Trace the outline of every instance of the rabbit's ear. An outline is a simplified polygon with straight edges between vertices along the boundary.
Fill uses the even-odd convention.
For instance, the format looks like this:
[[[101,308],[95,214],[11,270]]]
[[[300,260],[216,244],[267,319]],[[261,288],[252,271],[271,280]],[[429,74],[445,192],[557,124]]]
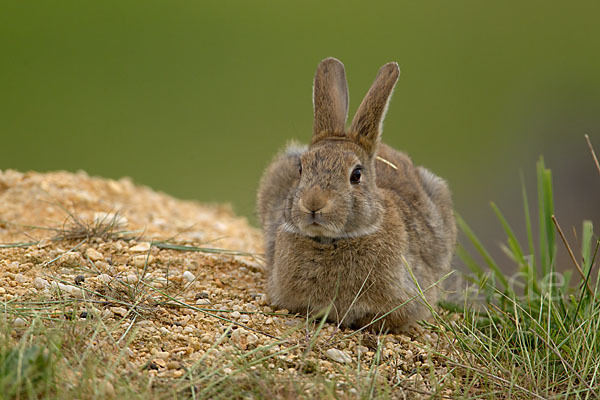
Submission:
[[[314,123],[313,130],[313,143],[329,136],[344,136],[348,110],[348,90],[344,66],[340,61],[334,58],[327,58],[320,63],[315,74],[313,90]]]
[[[400,71],[397,63],[393,62],[384,65],[379,71],[375,80],[358,109],[354,117],[350,128],[349,135],[353,140],[367,151],[371,156],[375,153],[380,139],[383,122],[393,90],[398,79]]]

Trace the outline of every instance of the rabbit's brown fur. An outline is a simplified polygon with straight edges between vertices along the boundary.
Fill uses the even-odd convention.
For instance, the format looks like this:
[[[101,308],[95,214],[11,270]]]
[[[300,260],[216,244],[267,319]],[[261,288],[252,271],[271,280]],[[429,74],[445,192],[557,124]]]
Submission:
[[[270,300],[274,305],[296,312],[319,312],[332,305],[329,318],[346,326],[361,327],[395,308],[391,313],[370,327],[401,330],[426,315],[426,307],[419,298],[417,288],[409,268],[423,290],[428,301],[433,304],[438,300],[439,288],[431,286],[449,270],[456,238],[456,231],[450,194],[445,182],[424,168],[414,166],[408,156],[380,142],[382,122],[399,73],[398,64],[390,63],[383,66],[360,106],[349,129],[345,129],[348,106],[348,93],[344,67],[338,60],[331,58],[322,61],[316,72],[314,86],[314,128],[311,146],[292,144],[272,162],[261,179],[257,202],[258,214],[264,230],[268,273],[267,288]]]

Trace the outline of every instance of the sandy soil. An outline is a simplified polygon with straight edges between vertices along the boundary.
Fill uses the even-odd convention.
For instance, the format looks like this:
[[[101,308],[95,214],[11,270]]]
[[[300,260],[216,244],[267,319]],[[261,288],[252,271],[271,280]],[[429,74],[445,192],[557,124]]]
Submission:
[[[409,335],[376,335],[362,332],[347,338],[353,331],[337,329],[336,325],[326,324],[314,346],[307,352],[315,324],[306,324],[306,317],[270,308],[264,292],[261,234],[243,218],[235,216],[228,206],[207,206],[177,199],[123,179],[116,181],[91,177],[84,173],[21,173],[8,170],[0,173],[0,244],[28,243],[20,247],[0,247],[0,301],[27,302],[47,300],[47,304],[33,312],[24,306],[22,314],[3,316],[18,331],[30,325],[35,313],[48,316],[50,323],[64,314],[65,304],[81,318],[100,317],[110,328],[111,341],[101,334],[89,345],[103,354],[114,353],[114,347],[123,346],[126,356],[120,367],[125,371],[141,371],[166,379],[181,378],[187,369],[200,359],[220,374],[236,374],[236,367],[223,365],[223,360],[263,346],[269,354],[298,346],[251,368],[264,368],[280,375],[282,381],[311,380],[305,365],[329,379],[335,379],[339,393],[358,395],[357,383],[348,377],[348,368],[368,372],[376,357],[380,357],[378,377],[393,385],[398,396],[429,393],[431,376],[441,378],[447,370],[442,359],[431,353],[446,351],[436,334],[421,329]],[[162,248],[156,242],[207,248],[229,249],[240,253],[191,251]],[[306,392],[321,390],[307,383]],[[379,342],[381,355],[376,354]],[[69,301],[52,303],[58,299]]]

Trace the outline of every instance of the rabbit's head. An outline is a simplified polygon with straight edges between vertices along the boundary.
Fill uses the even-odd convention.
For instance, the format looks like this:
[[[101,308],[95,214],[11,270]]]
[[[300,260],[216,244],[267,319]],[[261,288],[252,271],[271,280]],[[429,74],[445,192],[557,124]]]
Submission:
[[[349,128],[345,128],[348,110],[348,91],[343,63],[333,58],[321,61],[315,76],[313,97],[314,113],[314,127],[311,145],[298,159],[298,182],[288,201],[285,226],[287,230],[312,237],[331,239],[357,237],[372,233],[377,229],[382,217],[383,207],[376,188],[375,161],[381,134],[382,125],[392,92],[399,75],[399,69],[397,63],[388,63],[381,68],[372,86],[362,102]]]

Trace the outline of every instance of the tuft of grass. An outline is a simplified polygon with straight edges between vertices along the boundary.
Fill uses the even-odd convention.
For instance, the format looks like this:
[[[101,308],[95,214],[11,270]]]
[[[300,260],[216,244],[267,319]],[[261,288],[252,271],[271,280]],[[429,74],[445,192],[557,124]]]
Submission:
[[[472,273],[466,277],[470,284],[463,305],[445,303],[447,311],[461,315],[456,321],[436,314],[440,332],[453,342],[456,349],[455,358],[448,360],[467,387],[469,392],[492,393],[499,390],[507,396],[517,398],[598,398],[600,393],[600,308],[599,275],[594,267],[600,241],[594,233],[592,221],[584,221],[580,237],[581,243],[580,253],[578,257],[560,228],[554,213],[552,175],[541,158],[537,164],[537,221],[532,220],[525,186],[521,185],[527,238],[525,243],[520,242],[511,226],[498,207],[492,203],[492,208],[506,235],[506,243],[501,247],[514,265],[513,274],[507,274],[505,266],[495,261],[463,218],[457,217],[458,225],[483,263],[477,261],[465,247],[460,246],[457,253]],[[576,273],[557,266],[558,235],[572,258]],[[534,235],[533,226],[538,229]]]
[[[55,353],[48,349],[37,344],[30,344],[22,341],[17,346],[2,346],[0,353],[0,393],[7,398],[38,398],[51,393],[53,389],[52,385],[56,371],[56,360]]]

